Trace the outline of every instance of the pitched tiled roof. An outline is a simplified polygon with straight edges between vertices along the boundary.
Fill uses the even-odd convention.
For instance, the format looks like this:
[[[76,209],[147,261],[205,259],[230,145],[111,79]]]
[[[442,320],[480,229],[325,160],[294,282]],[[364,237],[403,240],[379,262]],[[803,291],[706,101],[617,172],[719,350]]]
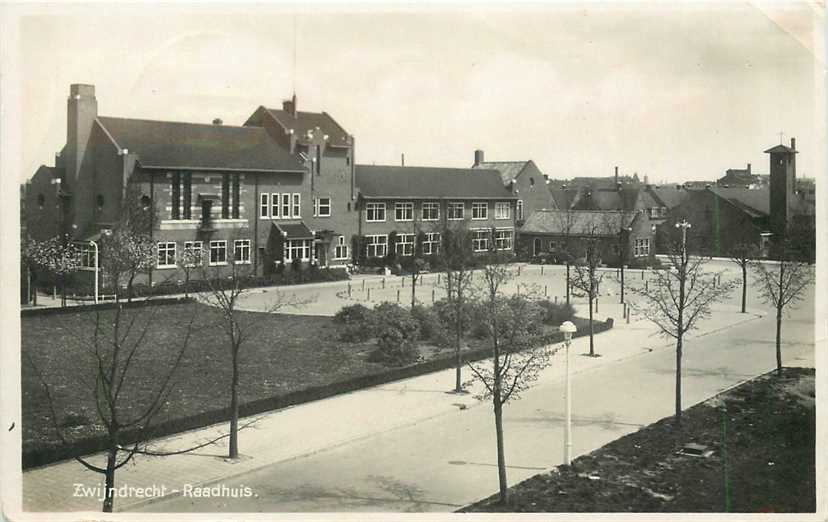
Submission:
[[[778,152],[787,153],[798,153],[798,151],[795,151],[789,147],[781,144],[768,149],[763,152],[766,153],[780,153]]]
[[[292,224],[280,223],[273,223],[273,227],[280,233],[283,233],[287,239],[313,239],[314,235],[307,226],[302,222]]]
[[[578,200],[579,191],[576,189],[550,188],[549,190],[558,209],[569,209]]]
[[[280,109],[266,108],[266,111],[275,119],[288,130],[293,130],[298,143],[306,143],[309,141],[307,137],[307,132],[320,133],[328,136],[327,145],[340,146],[348,146],[349,142],[348,133],[326,112],[317,113],[311,112],[298,111],[295,118],[291,112]]]
[[[709,190],[720,197],[733,203],[740,208],[755,216],[768,215],[770,211],[769,193],[769,189],[765,188],[757,189],[710,187]]]
[[[503,183],[506,184],[515,179],[527,165],[530,161],[484,161],[472,168],[481,169],[496,170],[500,173]]]
[[[110,134],[118,146],[138,155],[138,160],[142,166],[152,168],[174,168],[258,171],[304,171],[304,166],[295,157],[275,143],[262,128],[159,121],[105,117],[98,117],[97,121]]]
[[[475,197],[484,198],[517,199],[503,184],[499,172],[494,170],[433,167],[412,167],[390,166],[356,165],[356,184],[364,198],[471,198]]]
[[[577,210],[634,210],[639,192],[638,188],[622,188],[621,190],[613,189],[582,189],[581,197],[575,203],[573,208]]]
[[[650,187],[646,191],[660,203],[660,205],[671,209],[681,204],[688,196],[688,191],[683,188],[678,188],[674,185],[668,185],[661,187]]]
[[[576,235],[614,236],[619,233],[622,226],[627,229],[640,213],[634,212],[602,211],[581,211],[537,210],[531,214],[521,229],[522,233],[554,234],[559,235]]]

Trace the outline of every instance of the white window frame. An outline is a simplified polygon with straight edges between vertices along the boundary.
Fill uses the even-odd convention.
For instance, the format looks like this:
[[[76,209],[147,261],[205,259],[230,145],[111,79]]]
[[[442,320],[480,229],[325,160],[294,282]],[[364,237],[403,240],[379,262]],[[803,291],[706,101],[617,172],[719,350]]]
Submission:
[[[382,202],[368,202],[365,209],[366,215],[366,222],[386,222],[386,203]],[[377,219],[377,213],[381,211],[382,219]],[[373,212],[373,219],[370,217]]]
[[[495,219],[500,220],[511,219],[511,206],[509,202],[495,202]]]
[[[338,236],[336,244],[334,250],[334,255],[333,259],[338,260],[343,260],[349,258],[348,251],[349,247],[345,241],[345,236]]]
[[[294,239],[292,240],[287,240],[284,245],[285,261],[287,262],[291,262],[295,259],[294,252],[298,254],[300,261],[310,261],[313,239]]]
[[[366,241],[365,247],[366,249],[366,257],[371,258],[381,258],[387,256],[388,242],[388,236],[385,234],[378,234],[374,235],[365,235]]]
[[[402,222],[406,222],[413,221],[414,206],[413,202],[395,202],[395,221]],[[409,217],[404,217],[407,215]]]
[[[227,265],[227,240],[211,240],[209,244],[210,252],[209,250],[208,266],[222,266]],[[213,257],[214,251],[217,253],[223,251],[223,261],[213,261]]]
[[[395,246],[395,250],[396,254],[404,256],[414,256],[414,249],[416,238],[415,234],[397,234],[397,240]]]
[[[174,242],[158,242],[156,246],[156,268],[160,269],[173,268],[177,268],[176,259],[177,244]],[[164,257],[164,263],[161,262],[162,254]]]
[[[233,245],[233,258],[235,264],[251,264],[251,243],[250,239],[235,239]],[[241,260],[239,255],[241,251]]]
[[[270,214],[271,219],[279,219],[281,215],[280,212],[280,197],[281,197],[279,193],[271,193]]]
[[[269,218],[271,214],[270,197],[270,193],[260,193],[260,211],[259,218]]]
[[[185,241],[184,246],[183,252],[192,251],[198,251],[199,255],[198,257],[199,261],[198,263],[187,263],[183,265],[189,268],[199,266],[203,263],[203,241]]]
[[[440,244],[441,238],[441,234],[438,232],[427,232],[424,237],[422,245],[422,251],[423,255],[431,255],[439,253]]]
[[[290,193],[282,193],[280,197],[280,217],[287,220],[290,216],[291,208],[291,197]]]
[[[496,250],[513,250],[513,242],[514,234],[512,229],[504,229],[502,230],[496,230],[495,233],[495,238],[494,238]]]
[[[301,193],[292,193],[291,217],[296,219],[301,217]]]
[[[523,200],[518,200],[516,204],[516,212],[517,216],[516,216],[518,220],[523,220],[524,218],[524,204]]]
[[[421,206],[421,221],[438,221],[440,218],[440,206],[439,202],[423,202]],[[429,212],[434,212],[434,217],[426,217],[427,208]]]
[[[319,217],[331,217],[331,198],[329,197],[321,198],[323,197],[314,198],[314,216]],[[323,200],[327,201],[327,204],[323,204]],[[327,210],[323,214],[323,209]]]
[[[636,238],[634,241],[634,257],[644,257],[649,256],[650,252],[650,238]]]
[[[447,203],[447,220],[463,220],[465,211],[465,203],[461,201],[452,201]],[[459,217],[455,217],[455,212],[459,207],[459,211],[460,209]]]
[[[474,252],[485,252],[489,250],[490,233],[490,229],[471,229],[472,237],[472,248]]]
[[[471,206],[472,210],[472,220],[488,220],[488,202],[473,201]],[[475,216],[476,212],[478,214],[476,218]],[[482,208],[482,216],[480,214]]]

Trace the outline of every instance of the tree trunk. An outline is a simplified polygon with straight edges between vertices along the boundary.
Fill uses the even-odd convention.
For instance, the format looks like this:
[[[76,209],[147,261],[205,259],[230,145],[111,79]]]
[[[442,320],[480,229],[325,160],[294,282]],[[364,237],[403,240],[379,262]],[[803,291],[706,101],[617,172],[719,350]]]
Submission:
[[[782,316],[782,307],[777,307],[776,322],[776,352],[777,372],[777,376],[780,377],[782,376],[782,367],[781,344],[781,338]]]
[[[61,307],[66,307],[66,288],[65,281],[66,277],[64,272],[60,275],[61,297]]]
[[[412,271],[411,298],[411,307],[412,311],[415,306],[416,302],[416,284],[417,278],[413,272]]]
[[[744,313],[746,312],[746,302],[747,280],[747,267],[743,263],[742,268],[743,283],[742,290],[741,312]]]
[[[496,434],[497,452],[498,474],[499,483],[500,503],[504,505],[508,504],[508,486],[507,482],[506,469],[504,445],[504,437],[502,421],[502,404],[500,404],[500,397],[496,396],[493,398],[494,406],[494,411]]]
[[[133,292],[133,283],[135,275],[134,273],[129,276],[127,287],[127,302],[130,303],[132,302]]]
[[[677,339],[676,350],[676,368],[675,391],[675,417],[677,426],[681,424],[682,404],[682,385],[681,380],[683,341],[683,334],[680,334]]]
[[[623,259],[622,261],[620,273],[621,277],[621,295],[620,300],[621,304],[625,304],[625,279],[624,270]]]
[[[239,375],[238,358],[238,349],[234,348],[232,360],[231,402],[230,408],[231,412],[229,446],[229,458],[234,459],[238,458],[238,427],[239,415],[238,392]]]
[[[113,512],[114,497],[115,465],[116,467],[117,448],[112,447],[109,451],[107,457],[107,461],[105,475],[105,486],[103,507],[102,511],[109,513]]]
[[[594,350],[594,342],[593,335],[594,337],[593,318],[593,299],[590,295],[589,300],[589,327],[590,331],[589,340],[590,342],[589,353],[590,357],[595,355]]]
[[[567,260],[566,267],[566,304],[570,306],[570,265],[568,261]]]

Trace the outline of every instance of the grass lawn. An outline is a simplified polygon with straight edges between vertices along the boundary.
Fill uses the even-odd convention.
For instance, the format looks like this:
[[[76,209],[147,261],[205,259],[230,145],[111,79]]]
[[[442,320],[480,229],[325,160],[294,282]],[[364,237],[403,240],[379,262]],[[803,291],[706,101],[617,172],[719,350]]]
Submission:
[[[462,510],[475,512],[724,512],[726,504],[725,482],[728,486],[729,512],[815,512],[815,394],[813,369],[786,368],[781,379],[770,373],[753,380],[684,412],[681,431],[674,427],[672,418],[667,418],[626,436],[574,461],[572,468],[561,467],[551,472],[537,475],[511,488],[511,505],[499,505],[495,496]],[[715,452],[708,458],[684,456],[675,453],[685,444],[692,442],[706,445]]]
[[[126,347],[131,346],[146,331],[133,361],[121,395],[126,417],[143,410],[142,406],[152,396],[181,348],[190,319],[194,317],[193,333],[174,379],[173,393],[154,424],[228,407],[231,372],[230,357],[224,332],[217,326],[218,318],[216,309],[195,302],[123,310],[121,335],[126,335]],[[80,311],[49,315],[22,316],[22,365],[23,451],[59,446],[59,441],[53,427],[44,390],[27,358],[32,360],[50,387],[59,423],[70,441],[104,433],[104,429],[97,417],[93,395],[95,359],[93,345],[96,317],[95,312]],[[241,312],[256,323],[256,336],[242,347],[240,362],[240,402],[244,403],[363,376],[385,372],[388,367],[367,360],[376,346],[373,340],[363,343],[348,343],[339,341],[337,327],[329,317]],[[103,347],[112,337],[113,310],[100,311],[101,342]],[[450,351],[424,343],[420,347],[420,354],[425,361],[444,355]],[[470,349],[479,348],[484,341],[470,340]],[[134,319],[135,323],[127,334],[126,326]]]

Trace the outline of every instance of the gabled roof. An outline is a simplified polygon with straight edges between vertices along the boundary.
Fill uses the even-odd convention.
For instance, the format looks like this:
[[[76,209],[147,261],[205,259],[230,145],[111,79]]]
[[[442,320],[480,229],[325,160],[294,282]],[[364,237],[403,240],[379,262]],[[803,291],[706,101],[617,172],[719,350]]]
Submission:
[[[272,226],[287,239],[313,239],[315,234],[306,226],[304,222],[294,223],[277,223],[273,222]]]
[[[582,189],[580,196],[572,208],[576,210],[634,210],[639,192],[638,188],[622,188],[621,190],[615,189]]]
[[[533,212],[521,229],[521,233],[551,234],[555,235],[594,236],[608,237],[617,235],[622,228],[629,228],[633,222],[641,213],[635,212],[603,211],[577,211],[549,210],[544,209]]]
[[[293,113],[282,109],[266,108],[264,109],[287,130],[293,130],[299,144],[305,144],[309,143],[308,132],[316,134],[328,135],[327,143],[330,146],[349,146],[349,135],[328,113],[324,112],[319,113],[298,111],[295,118]]]
[[[356,184],[363,198],[481,198],[518,199],[503,185],[499,172],[495,170],[430,167],[416,167],[355,165]]]
[[[577,201],[579,193],[578,189],[549,188],[549,191],[558,209],[570,209],[575,202]]]
[[[132,119],[107,117],[97,117],[98,124],[112,137],[118,147],[138,155],[140,165],[149,168],[191,169],[196,170],[223,170],[272,172],[304,172],[304,166],[300,161],[273,141],[263,128]]]
[[[661,187],[648,187],[647,192],[653,196],[655,200],[659,202],[661,206],[671,209],[681,204],[688,196],[688,191],[682,187],[677,188],[674,184]]]
[[[499,172],[503,183],[507,184],[517,178],[520,174],[529,164],[532,160],[527,160],[523,161],[484,161],[472,167],[476,169],[495,170]]]
[[[753,217],[767,216],[770,211],[770,194],[768,188],[753,189],[737,188],[709,187],[709,190],[718,196],[729,201],[749,214]]]
[[[792,153],[790,154],[799,153],[796,151],[787,146],[780,144],[768,149],[763,152],[766,153]]]

